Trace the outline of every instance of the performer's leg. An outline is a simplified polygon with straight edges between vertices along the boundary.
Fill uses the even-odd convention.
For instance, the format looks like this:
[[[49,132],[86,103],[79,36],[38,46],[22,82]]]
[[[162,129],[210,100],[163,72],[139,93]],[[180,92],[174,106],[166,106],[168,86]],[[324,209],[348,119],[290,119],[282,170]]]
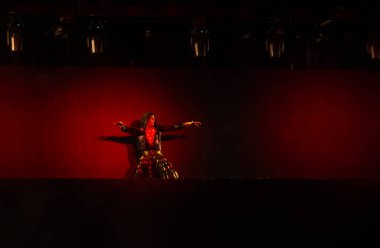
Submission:
[[[154,161],[148,156],[144,156],[140,158],[139,162],[135,171],[134,179],[148,179],[153,178],[153,163]]]
[[[174,166],[163,156],[159,156],[161,157],[156,160],[156,170],[158,174],[158,177],[162,179],[178,179],[179,177],[177,172],[174,168]]]

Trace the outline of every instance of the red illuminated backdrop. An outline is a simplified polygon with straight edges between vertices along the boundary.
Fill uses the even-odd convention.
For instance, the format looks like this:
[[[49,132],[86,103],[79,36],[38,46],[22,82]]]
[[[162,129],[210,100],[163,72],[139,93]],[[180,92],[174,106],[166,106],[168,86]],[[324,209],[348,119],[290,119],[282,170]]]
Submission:
[[[0,74],[0,178],[122,178],[134,159],[130,146],[117,141],[127,136],[112,124],[120,120],[130,124],[147,111],[155,112],[160,124],[173,124],[184,121],[199,120],[205,124],[200,128],[190,128],[167,134],[178,136],[163,143],[163,152],[185,178],[274,177],[286,178],[293,177],[380,177],[380,155],[377,150],[380,144],[379,126],[380,88],[380,75],[362,71],[260,71],[209,69],[196,68],[190,69],[102,68],[1,67]]]
[[[338,177],[377,177],[379,173],[379,161],[378,148],[380,144],[379,127],[380,85],[379,76],[368,72],[351,72],[306,71],[300,72],[281,73],[277,76],[269,76],[265,73],[256,73],[261,80],[266,77],[270,80],[266,86],[253,84],[244,92],[260,91],[260,96],[253,100],[245,93],[245,106],[253,106],[250,112],[255,118],[249,118],[244,123],[245,115],[240,116],[244,125],[243,129],[248,130],[248,135],[240,138],[246,146],[242,147],[246,153],[253,150],[253,156],[249,156],[249,164],[257,164],[255,168],[251,167],[247,168],[250,173],[267,177]]]

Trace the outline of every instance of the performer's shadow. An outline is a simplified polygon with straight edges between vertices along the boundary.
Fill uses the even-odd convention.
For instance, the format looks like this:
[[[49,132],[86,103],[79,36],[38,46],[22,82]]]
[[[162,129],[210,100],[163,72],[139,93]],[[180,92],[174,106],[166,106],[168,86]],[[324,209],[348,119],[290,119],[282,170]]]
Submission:
[[[127,155],[129,159],[129,162],[130,166],[126,172],[125,175],[126,178],[132,178],[134,174],[135,170],[137,166],[138,160],[141,155],[141,154],[138,153],[137,148],[137,137],[133,136],[100,136],[96,138],[102,141],[104,141],[113,142],[125,145],[127,150]],[[161,142],[169,141],[177,139],[187,139],[187,137],[186,136],[178,135],[167,135],[163,134],[161,137]],[[137,128],[139,127],[139,121],[136,121],[132,122],[131,126]]]

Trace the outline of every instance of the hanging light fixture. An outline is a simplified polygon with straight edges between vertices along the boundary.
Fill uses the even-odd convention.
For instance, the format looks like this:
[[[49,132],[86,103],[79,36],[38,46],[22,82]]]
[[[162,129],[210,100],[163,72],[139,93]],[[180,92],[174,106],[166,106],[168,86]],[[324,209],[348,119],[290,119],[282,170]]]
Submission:
[[[315,34],[314,41],[315,44],[322,44],[328,41],[329,39],[328,35],[326,33],[326,28],[327,30],[332,22],[332,20],[330,19],[325,19],[327,20],[323,20],[320,22],[314,21]]]
[[[90,54],[102,54],[104,51],[105,45],[104,26],[104,22],[103,22],[99,20],[97,21],[91,21],[88,27],[87,28],[88,33],[87,34],[86,41],[87,49],[89,50]]]
[[[68,37],[68,24],[69,24],[68,20],[65,19],[65,16],[61,16],[59,19],[59,20],[53,27],[52,33],[55,38],[60,39],[67,39]]]
[[[69,35],[69,31],[68,30],[71,23],[70,16],[61,15],[54,25],[51,26],[45,33],[45,35],[50,36],[51,36],[55,39],[60,40],[65,40],[67,39]]]
[[[266,51],[267,51],[270,58],[278,58],[281,56],[285,49],[285,30],[283,26],[277,21],[276,22],[267,32],[266,45]]]
[[[194,56],[197,58],[203,57],[207,57],[210,48],[209,31],[205,24],[205,20],[204,19],[200,20],[194,21],[193,27],[191,31],[191,40],[190,38],[191,47],[194,53]]]
[[[367,51],[370,57],[370,59],[375,60],[380,60],[380,32],[378,31],[374,31],[369,34],[369,38],[367,44]]]
[[[12,53],[21,52],[23,49],[24,27],[24,22],[23,22],[19,19],[20,20],[15,20],[13,16],[12,16],[10,21],[7,26],[6,35],[6,42],[9,49]]]
[[[146,40],[150,40],[152,39],[154,35],[153,36],[153,32],[151,28],[152,27],[146,27],[144,31],[144,39]]]

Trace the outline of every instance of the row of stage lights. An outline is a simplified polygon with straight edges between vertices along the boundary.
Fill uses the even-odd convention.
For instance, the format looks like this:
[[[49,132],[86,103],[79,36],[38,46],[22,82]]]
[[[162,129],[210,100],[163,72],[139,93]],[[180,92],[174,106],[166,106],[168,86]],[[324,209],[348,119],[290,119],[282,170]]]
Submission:
[[[190,45],[194,55],[197,58],[203,58],[207,57],[210,50],[210,31],[207,27],[205,20],[203,19],[194,21],[191,31],[190,40]],[[102,54],[106,48],[105,35],[105,22],[101,20],[92,20],[87,27],[86,42],[86,47],[90,55],[91,54]],[[272,58],[279,58],[285,52],[285,38],[286,30],[283,25],[273,25],[267,32],[265,43],[265,48],[269,57]],[[24,39],[25,25],[23,21],[11,18],[11,21],[8,23],[6,31],[6,43],[11,53],[19,53],[23,51],[24,44]],[[375,60],[380,60],[380,32],[375,32],[370,34],[367,43],[367,49],[370,59]],[[55,38],[65,40],[68,36],[67,26],[69,25],[65,20],[63,16],[57,24],[52,27],[52,34]],[[150,39],[152,35],[152,31],[149,29],[145,29],[145,39]],[[321,32],[315,42],[323,41],[326,38]]]
[[[87,27],[86,40],[86,47],[90,55],[101,54],[106,50],[105,33],[105,22],[101,20],[92,20]],[[210,49],[209,29],[208,29],[203,21],[197,21],[197,24],[193,25],[191,32],[190,44],[194,54],[194,56],[198,58],[207,57]],[[19,53],[23,51],[24,44],[25,22],[11,18],[11,21],[8,23],[6,31],[6,42],[10,52],[13,53]],[[64,17],[61,17],[58,23],[52,27],[51,32],[56,39],[66,40],[68,36],[67,26],[70,25],[65,21]],[[150,39],[152,35],[152,31],[149,29],[145,29],[145,39]]]

